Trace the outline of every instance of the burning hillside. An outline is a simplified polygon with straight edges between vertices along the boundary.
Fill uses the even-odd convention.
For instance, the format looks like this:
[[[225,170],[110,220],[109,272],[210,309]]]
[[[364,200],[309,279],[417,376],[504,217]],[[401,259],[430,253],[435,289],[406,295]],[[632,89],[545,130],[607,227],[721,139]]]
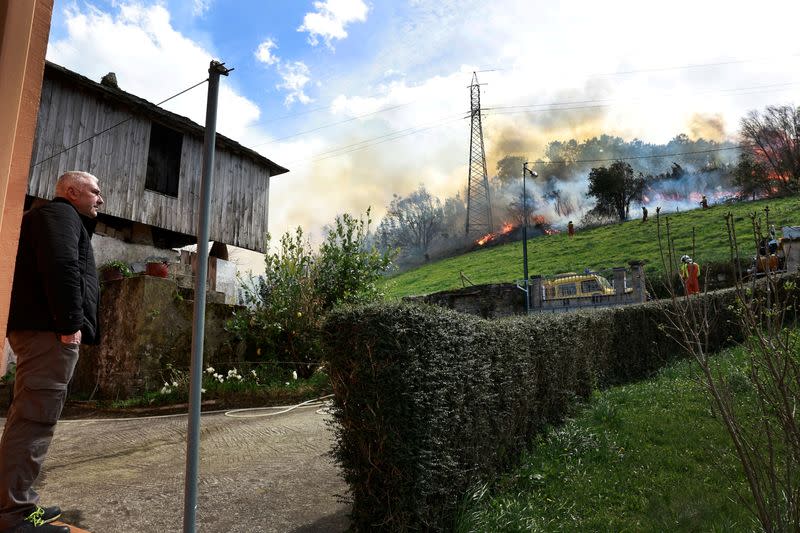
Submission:
[[[478,239],[474,243],[473,248],[487,247],[516,241],[522,239],[522,225],[509,222],[503,222],[501,229],[495,232],[487,234]],[[530,238],[559,233],[559,230],[555,229],[548,223],[543,215],[534,215],[531,219],[527,232]]]

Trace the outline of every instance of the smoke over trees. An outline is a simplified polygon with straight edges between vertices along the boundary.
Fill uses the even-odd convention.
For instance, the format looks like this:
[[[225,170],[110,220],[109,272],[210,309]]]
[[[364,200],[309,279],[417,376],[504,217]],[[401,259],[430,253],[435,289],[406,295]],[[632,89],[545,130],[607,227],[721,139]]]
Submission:
[[[734,143],[691,139],[682,133],[664,144],[650,144],[637,139],[626,141],[619,137],[604,135],[585,140],[553,141],[547,145],[542,158],[532,161],[524,154],[505,154],[496,161],[495,174],[490,180],[490,195],[495,229],[505,223],[520,225],[527,210],[530,224],[543,220],[548,227],[563,228],[568,220],[581,221],[581,225],[606,223],[629,217],[631,205],[661,206],[665,210],[695,208],[704,194],[713,202],[736,196],[738,191],[734,182],[737,153]],[[435,198],[422,185],[406,197],[395,194],[373,238],[380,249],[401,248],[396,264],[402,269],[465,250],[475,243],[465,237],[466,204],[464,191],[445,199]],[[526,198],[523,198],[522,167],[526,160],[539,177],[526,180]],[[621,193],[611,185],[600,187],[606,172],[623,179]],[[594,192],[613,193],[600,202],[598,197],[590,194],[590,174],[595,171]],[[757,189],[753,194],[762,195]]]
[[[763,113],[752,111],[741,121],[740,135],[748,145],[744,150],[750,157],[740,162],[746,166],[753,163],[762,165],[769,169],[776,186],[783,192],[790,192],[798,189],[800,177],[800,107],[796,108],[788,105],[768,106]]]

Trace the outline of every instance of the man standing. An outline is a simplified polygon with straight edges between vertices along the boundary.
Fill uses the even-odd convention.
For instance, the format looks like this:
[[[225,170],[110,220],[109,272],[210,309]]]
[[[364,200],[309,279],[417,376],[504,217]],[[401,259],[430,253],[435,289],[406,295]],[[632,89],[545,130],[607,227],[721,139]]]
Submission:
[[[23,216],[12,291],[7,334],[12,348],[18,358],[14,389],[14,401],[9,409],[0,445],[0,532],[69,533],[69,527],[51,524],[62,514],[58,507],[39,507],[39,498],[32,486],[39,474],[66,398],[67,388],[77,362],[81,343],[92,344],[98,341],[98,317],[99,287],[91,240],[98,209],[103,203],[97,178],[87,172],[69,171],[57,179],[55,199],[44,206],[32,209]]]

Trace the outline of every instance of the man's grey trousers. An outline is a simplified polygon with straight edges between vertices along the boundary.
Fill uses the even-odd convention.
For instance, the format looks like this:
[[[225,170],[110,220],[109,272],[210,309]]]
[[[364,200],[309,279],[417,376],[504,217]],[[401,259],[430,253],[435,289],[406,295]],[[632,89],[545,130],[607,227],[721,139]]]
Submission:
[[[62,344],[56,332],[30,331],[10,331],[9,342],[17,357],[13,402],[9,409],[0,443],[0,531],[17,525],[38,505],[39,495],[31,488],[39,474],[51,441],[66,398],[67,388],[78,359],[79,350],[77,344]]]

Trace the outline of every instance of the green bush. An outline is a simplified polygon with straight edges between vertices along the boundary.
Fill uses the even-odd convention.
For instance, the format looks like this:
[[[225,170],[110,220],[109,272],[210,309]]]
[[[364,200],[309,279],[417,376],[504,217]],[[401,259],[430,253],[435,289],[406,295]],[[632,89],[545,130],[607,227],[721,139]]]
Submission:
[[[353,500],[352,520],[356,530],[450,530],[457,504],[474,483],[490,478],[514,463],[541,429],[564,418],[578,399],[585,398],[597,387],[647,376],[684,351],[669,335],[671,301],[554,315],[541,314],[489,321],[437,307],[406,303],[378,304],[334,310],[324,324],[331,381],[335,394],[335,456],[351,489]],[[709,346],[712,350],[738,338],[739,330],[735,325],[735,292],[731,290],[705,295],[713,309]]]
[[[321,351],[318,333],[322,302],[316,291],[313,267],[314,257],[310,245],[305,238],[301,228],[297,228],[294,235],[287,232],[281,237],[277,252],[265,254],[265,275],[257,279],[251,284],[243,286],[247,307],[236,311],[226,325],[226,329],[240,338],[246,340],[249,348],[247,359],[261,361],[280,361],[294,369],[303,377],[309,377],[321,358]],[[267,235],[267,248],[270,240]]]
[[[265,274],[251,282],[242,285],[247,307],[236,311],[226,325],[227,330],[247,342],[249,348],[248,359],[258,361],[276,361],[293,369],[303,378],[310,377],[323,359],[320,336],[320,323],[325,313],[336,305],[369,302],[382,296],[375,283],[390,265],[393,253],[382,253],[367,245],[370,220],[368,209],[366,216],[357,218],[347,214],[337,216],[318,252],[314,252],[299,226],[293,235],[288,232],[281,237],[277,251],[265,254]],[[265,248],[269,248],[270,235]]]

